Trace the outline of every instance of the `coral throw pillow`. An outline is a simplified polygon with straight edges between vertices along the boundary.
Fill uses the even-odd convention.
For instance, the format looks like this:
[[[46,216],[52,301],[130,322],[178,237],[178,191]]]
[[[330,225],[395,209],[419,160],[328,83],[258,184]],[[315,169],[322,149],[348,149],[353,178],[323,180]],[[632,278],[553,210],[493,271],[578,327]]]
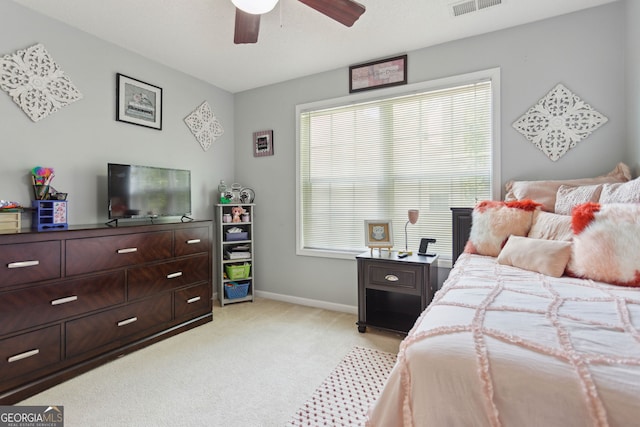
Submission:
[[[572,224],[575,235],[573,241],[572,255],[567,270],[574,276],[625,286],[640,287],[640,258],[638,254],[640,247],[640,204],[614,204],[600,205],[596,203],[589,203],[574,208]]]
[[[509,202],[497,201],[484,201],[479,203],[472,212],[472,226],[469,239],[465,248],[464,252],[497,257],[510,235],[521,236],[526,236],[531,227],[533,214],[539,205],[529,199]]]

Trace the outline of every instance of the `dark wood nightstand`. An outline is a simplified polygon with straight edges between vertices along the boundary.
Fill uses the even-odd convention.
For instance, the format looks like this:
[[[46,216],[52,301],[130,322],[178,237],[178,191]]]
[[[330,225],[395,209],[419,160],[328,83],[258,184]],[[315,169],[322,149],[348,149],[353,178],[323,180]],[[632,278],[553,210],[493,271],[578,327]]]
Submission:
[[[369,251],[356,256],[358,269],[358,332],[365,332],[367,326],[406,334],[411,328],[423,310],[428,306],[437,290],[437,257],[414,255],[399,259],[396,252],[389,253],[382,250],[380,255],[375,250],[373,256]]]

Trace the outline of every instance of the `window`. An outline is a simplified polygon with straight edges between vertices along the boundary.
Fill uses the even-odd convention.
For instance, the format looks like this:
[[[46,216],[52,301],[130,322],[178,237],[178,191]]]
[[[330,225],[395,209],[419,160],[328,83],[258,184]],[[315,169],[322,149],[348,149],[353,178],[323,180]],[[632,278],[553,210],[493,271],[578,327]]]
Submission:
[[[405,226],[407,231],[408,249],[416,252],[421,238],[430,236],[438,241],[428,249],[450,260],[452,245],[450,207],[472,206],[479,200],[494,198],[500,194],[498,173],[499,157],[498,125],[499,69],[480,72],[386,90],[377,91],[377,98],[370,98],[374,93],[297,106],[298,141],[297,226],[298,254],[354,258],[352,254],[364,251],[364,220],[393,220],[394,249],[405,249]],[[419,222],[406,226],[408,209],[419,209]]]

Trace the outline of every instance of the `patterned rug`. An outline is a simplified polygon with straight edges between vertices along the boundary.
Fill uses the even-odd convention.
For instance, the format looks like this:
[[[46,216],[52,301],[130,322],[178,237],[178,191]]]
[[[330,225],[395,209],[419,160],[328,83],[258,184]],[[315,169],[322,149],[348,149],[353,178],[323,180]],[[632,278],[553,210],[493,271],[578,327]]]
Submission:
[[[313,426],[363,426],[368,408],[375,401],[382,389],[396,360],[396,355],[377,350],[360,347],[355,347],[344,358],[325,381],[317,388],[313,395],[296,413],[288,423],[286,427]]]

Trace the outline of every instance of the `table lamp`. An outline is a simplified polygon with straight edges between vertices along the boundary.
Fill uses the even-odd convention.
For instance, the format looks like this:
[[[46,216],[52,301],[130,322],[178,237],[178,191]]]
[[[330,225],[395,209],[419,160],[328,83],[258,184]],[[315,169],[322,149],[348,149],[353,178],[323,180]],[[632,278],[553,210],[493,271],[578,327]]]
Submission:
[[[417,222],[419,215],[419,210],[415,209],[409,209],[408,212],[408,220],[405,225],[405,250],[406,251],[400,252],[408,255],[412,255],[412,251],[408,251],[408,244],[407,227],[409,223],[414,224]]]

